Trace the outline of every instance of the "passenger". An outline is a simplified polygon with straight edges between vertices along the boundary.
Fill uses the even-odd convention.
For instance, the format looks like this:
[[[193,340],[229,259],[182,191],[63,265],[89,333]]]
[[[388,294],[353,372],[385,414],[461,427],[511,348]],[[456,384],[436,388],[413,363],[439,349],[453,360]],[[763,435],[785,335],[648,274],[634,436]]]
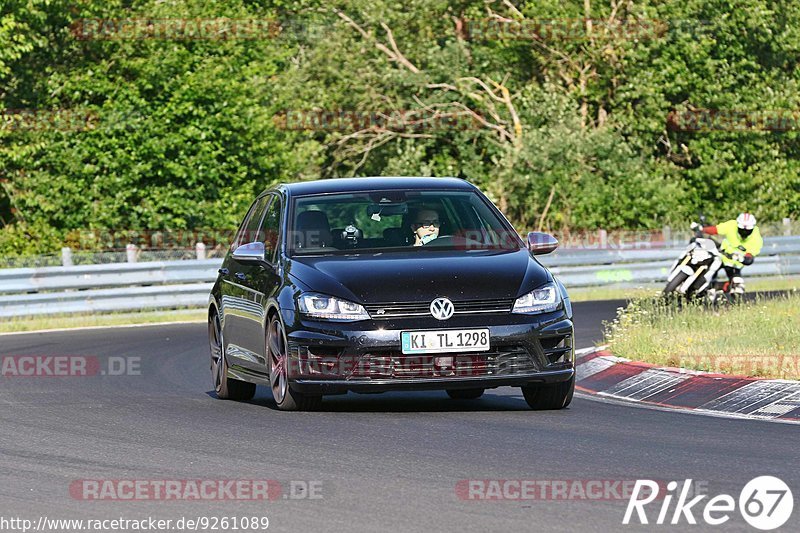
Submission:
[[[437,211],[433,209],[429,209],[425,208],[418,211],[411,225],[415,240],[413,246],[421,246],[430,242],[439,236],[440,226],[440,219]]]

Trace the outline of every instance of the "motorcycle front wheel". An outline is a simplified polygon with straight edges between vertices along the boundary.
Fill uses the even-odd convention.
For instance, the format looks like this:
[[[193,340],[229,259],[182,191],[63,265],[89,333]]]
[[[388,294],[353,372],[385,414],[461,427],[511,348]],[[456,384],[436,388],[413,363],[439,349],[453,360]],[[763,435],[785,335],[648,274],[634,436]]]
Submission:
[[[670,294],[676,291],[683,283],[689,276],[685,272],[681,271],[670,281],[667,284],[663,292],[664,296]]]

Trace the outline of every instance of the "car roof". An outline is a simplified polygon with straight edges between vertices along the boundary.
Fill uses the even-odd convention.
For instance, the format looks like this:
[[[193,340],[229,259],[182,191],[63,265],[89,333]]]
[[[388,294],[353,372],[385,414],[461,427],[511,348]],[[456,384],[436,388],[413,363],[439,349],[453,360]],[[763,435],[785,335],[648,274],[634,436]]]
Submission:
[[[283,184],[279,188],[284,190],[293,196],[298,195],[305,195],[383,190],[396,190],[401,189],[424,190],[444,189],[461,190],[475,190],[474,185],[460,178],[448,177],[357,177],[353,178],[336,178]]]

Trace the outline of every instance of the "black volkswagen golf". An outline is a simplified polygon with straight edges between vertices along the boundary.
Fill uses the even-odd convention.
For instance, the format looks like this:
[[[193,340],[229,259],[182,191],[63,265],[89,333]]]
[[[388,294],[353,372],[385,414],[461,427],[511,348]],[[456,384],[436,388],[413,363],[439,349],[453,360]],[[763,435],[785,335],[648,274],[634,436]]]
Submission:
[[[548,234],[530,233],[525,243],[498,209],[474,185],[457,178],[392,178],[378,177],[323,180],[282,185],[261,194],[251,206],[234,239],[209,298],[209,334],[212,378],[218,398],[245,400],[253,398],[257,384],[269,386],[280,410],[306,410],[320,407],[323,395],[398,390],[444,390],[453,399],[478,399],[488,387],[518,386],[532,409],[562,409],[571,403],[575,383],[572,310],[565,288],[533,256],[554,251],[558,242]]]

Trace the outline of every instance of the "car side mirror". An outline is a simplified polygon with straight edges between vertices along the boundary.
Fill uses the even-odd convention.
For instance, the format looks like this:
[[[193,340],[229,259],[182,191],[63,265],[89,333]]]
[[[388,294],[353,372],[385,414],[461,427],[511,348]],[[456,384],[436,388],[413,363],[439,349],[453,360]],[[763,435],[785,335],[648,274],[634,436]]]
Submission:
[[[265,247],[263,242],[256,241],[242,245],[236,248],[233,253],[233,259],[243,263],[262,263],[266,262],[265,255]]]
[[[539,232],[529,232],[527,239],[527,244],[529,251],[535,255],[541,255],[550,253],[557,249],[559,244],[556,238],[547,233]]]

